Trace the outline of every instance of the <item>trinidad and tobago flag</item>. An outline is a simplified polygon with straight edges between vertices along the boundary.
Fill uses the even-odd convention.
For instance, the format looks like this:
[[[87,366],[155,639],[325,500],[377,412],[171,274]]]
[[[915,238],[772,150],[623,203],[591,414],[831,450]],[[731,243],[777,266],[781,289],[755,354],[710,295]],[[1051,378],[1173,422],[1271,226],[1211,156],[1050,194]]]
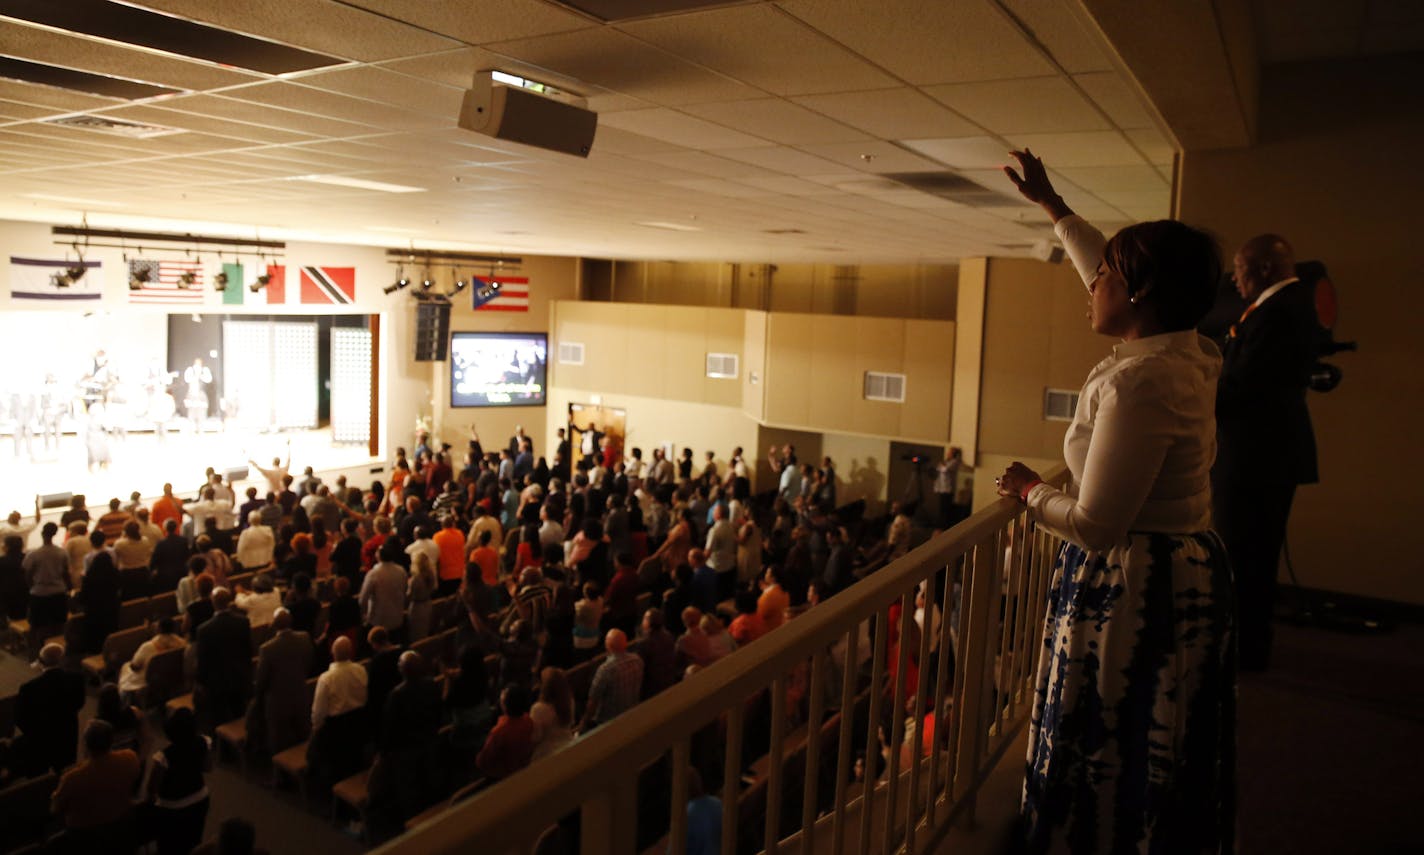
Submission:
[[[303,304],[339,304],[346,305],[355,303],[355,267],[327,267],[305,266],[300,269],[299,302]]]

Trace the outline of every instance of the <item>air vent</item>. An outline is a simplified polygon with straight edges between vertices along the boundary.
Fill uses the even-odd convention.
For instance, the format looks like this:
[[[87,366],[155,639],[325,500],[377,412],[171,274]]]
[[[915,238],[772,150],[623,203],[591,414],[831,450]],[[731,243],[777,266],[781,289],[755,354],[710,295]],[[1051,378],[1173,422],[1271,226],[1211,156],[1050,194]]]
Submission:
[[[706,358],[706,376],[710,378],[723,379],[734,379],[738,377],[739,369],[739,359],[737,354],[723,353],[714,353],[708,352]]]
[[[864,398],[868,400],[900,403],[904,402],[906,376],[901,374],[867,371],[864,378]]]
[[[85,72],[41,63],[37,63],[0,55],[0,77],[94,95],[132,100],[175,94],[180,90],[126,79]]]
[[[1076,412],[1079,396],[1077,391],[1047,388],[1044,394],[1044,419],[1051,421],[1072,421]]]
[[[577,342],[558,342],[557,359],[559,364],[578,365],[584,365],[585,347],[583,343]]]
[[[950,172],[907,172],[887,174],[885,177],[904,187],[952,201],[970,207],[978,208],[993,207],[1003,207],[1022,203],[1022,201],[984,187],[960,175]]]
[[[343,60],[290,47],[121,3],[104,0],[6,0],[2,7],[5,16],[63,30],[233,67],[277,75],[341,64]]]
[[[92,131],[138,139],[146,139],[185,133],[183,129],[123,121],[95,115],[78,115],[47,120],[42,123],[46,124]]]

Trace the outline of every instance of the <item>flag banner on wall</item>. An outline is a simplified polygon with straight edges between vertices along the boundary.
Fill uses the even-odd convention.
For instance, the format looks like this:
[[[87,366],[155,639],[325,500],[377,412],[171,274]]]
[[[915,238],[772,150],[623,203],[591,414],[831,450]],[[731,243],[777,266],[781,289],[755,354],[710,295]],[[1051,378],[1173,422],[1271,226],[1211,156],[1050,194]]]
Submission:
[[[329,267],[305,266],[300,269],[300,282],[299,295],[301,304],[337,304],[347,305],[355,303],[355,267]]]
[[[203,303],[205,287],[201,262],[188,260],[172,261],[167,260],[131,259],[129,263],[129,303],[134,304],[174,304],[187,305]],[[191,281],[183,281],[186,276],[191,276]]]
[[[286,290],[286,273],[284,265],[267,265],[266,274],[270,279],[265,287],[266,301],[268,305],[283,304],[287,303]]]
[[[244,301],[244,297],[248,284],[244,279],[244,268],[242,264],[230,263],[224,263],[221,270],[228,278],[222,294],[222,302],[226,305],[241,305]]]
[[[74,261],[55,259],[36,259],[10,256],[10,298],[18,300],[73,301],[99,301],[102,295],[101,263],[97,261]],[[83,274],[76,279],[72,274],[81,270]]]
[[[491,277],[486,278],[474,277],[472,282],[473,300],[473,308],[477,311],[500,311],[527,312],[529,307],[530,290],[527,277]],[[499,287],[494,287],[497,282]]]

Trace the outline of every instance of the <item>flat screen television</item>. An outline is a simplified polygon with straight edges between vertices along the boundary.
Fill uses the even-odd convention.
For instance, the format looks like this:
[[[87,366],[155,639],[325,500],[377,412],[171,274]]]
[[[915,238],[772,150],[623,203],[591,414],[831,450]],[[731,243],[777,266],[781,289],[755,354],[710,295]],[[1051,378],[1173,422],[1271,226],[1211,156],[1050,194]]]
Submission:
[[[452,334],[449,358],[450,372],[450,403],[453,407],[542,406],[546,404],[547,335],[543,333],[504,333],[456,332]]]

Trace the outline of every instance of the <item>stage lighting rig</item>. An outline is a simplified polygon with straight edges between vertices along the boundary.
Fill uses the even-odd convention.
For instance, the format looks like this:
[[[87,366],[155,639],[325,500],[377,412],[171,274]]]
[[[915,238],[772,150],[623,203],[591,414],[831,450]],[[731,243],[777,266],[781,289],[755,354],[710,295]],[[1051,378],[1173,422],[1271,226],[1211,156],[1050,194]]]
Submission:
[[[129,281],[130,290],[142,290],[144,286],[151,281],[152,272],[150,267],[146,266],[131,270]]]
[[[196,274],[192,271],[186,271],[179,275],[179,283],[181,287],[191,289],[194,285],[197,278]]]
[[[490,280],[475,292],[477,298],[481,300],[485,300],[497,295],[502,288],[502,284],[496,280]]]
[[[250,284],[249,288],[251,292],[256,293],[269,285],[272,277],[267,273],[262,273],[256,277],[254,282]]]
[[[447,292],[447,297],[453,297],[464,291],[470,282],[456,271],[455,276],[451,291]]]
[[[383,287],[383,293],[389,295],[399,290],[405,289],[411,284],[411,280],[404,274],[403,269],[398,271],[398,277],[396,281],[390,285]]]
[[[428,267],[421,283],[421,287],[423,291],[428,292],[434,287],[436,283]]]

